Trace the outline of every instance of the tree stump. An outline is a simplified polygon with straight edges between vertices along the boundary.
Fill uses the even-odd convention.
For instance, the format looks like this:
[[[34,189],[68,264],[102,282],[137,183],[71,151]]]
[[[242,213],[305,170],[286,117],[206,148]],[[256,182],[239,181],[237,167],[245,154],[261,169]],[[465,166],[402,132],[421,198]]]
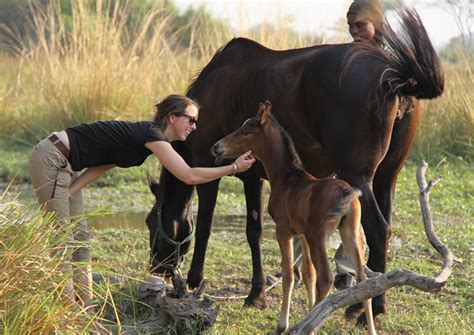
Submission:
[[[215,306],[212,300],[207,297],[203,297],[202,293],[207,285],[207,281],[203,281],[197,289],[193,292],[188,292],[186,288],[186,280],[179,274],[172,277],[173,286],[167,285],[163,279],[153,276],[146,279],[138,288],[138,296],[139,300],[153,307],[153,311],[149,317],[140,323],[142,327],[160,330],[172,329],[178,334],[196,334],[201,332],[212,325],[215,321],[219,312],[219,306]]]

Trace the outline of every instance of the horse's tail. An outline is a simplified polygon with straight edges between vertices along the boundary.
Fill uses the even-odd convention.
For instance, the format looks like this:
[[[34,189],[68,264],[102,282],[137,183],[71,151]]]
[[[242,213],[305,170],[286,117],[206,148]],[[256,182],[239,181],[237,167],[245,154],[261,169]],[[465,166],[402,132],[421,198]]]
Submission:
[[[355,198],[359,198],[362,194],[362,193],[359,189],[350,187],[346,187],[341,190],[341,196],[337,205],[332,211],[328,213],[327,218],[328,220],[336,218],[346,215],[350,208],[352,202]]]
[[[395,33],[387,22],[383,35],[388,49],[389,67],[384,73],[383,78],[383,82],[389,86],[391,92],[401,96],[413,96],[420,99],[432,99],[442,94],[444,87],[444,75],[440,64],[440,60],[433,47],[419,16],[416,11],[404,8],[399,13],[401,20],[401,32]]]

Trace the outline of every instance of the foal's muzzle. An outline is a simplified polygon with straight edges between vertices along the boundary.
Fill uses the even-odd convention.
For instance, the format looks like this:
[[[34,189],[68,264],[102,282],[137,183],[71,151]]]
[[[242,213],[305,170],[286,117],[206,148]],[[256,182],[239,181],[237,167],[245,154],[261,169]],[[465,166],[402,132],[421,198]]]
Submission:
[[[223,160],[224,159],[221,157],[223,153],[220,142],[221,141],[217,142],[211,147],[210,152],[216,159],[215,160],[216,164],[220,164]]]

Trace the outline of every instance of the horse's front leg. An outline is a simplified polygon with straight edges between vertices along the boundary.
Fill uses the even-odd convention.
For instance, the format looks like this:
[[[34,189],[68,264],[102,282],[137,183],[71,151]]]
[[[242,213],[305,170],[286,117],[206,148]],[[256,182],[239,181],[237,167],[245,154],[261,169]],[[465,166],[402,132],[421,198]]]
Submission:
[[[245,305],[266,308],[265,291],[265,278],[262,263],[261,248],[263,236],[263,219],[262,215],[263,207],[263,202],[264,180],[252,174],[247,174],[240,177],[244,184],[247,214],[247,219],[246,232],[247,240],[251,250],[252,260],[252,270],[253,270],[251,291],[245,300]]]
[[[204,277],[204,264],[207,247],[212,225],[214,211],[216,203],[218,188],[220,179],[215,181],[197,186],[199,201],[196,228],[194,252],[190,269],[188,273],[187,283],[190,288],[195,288],[199,286]]]

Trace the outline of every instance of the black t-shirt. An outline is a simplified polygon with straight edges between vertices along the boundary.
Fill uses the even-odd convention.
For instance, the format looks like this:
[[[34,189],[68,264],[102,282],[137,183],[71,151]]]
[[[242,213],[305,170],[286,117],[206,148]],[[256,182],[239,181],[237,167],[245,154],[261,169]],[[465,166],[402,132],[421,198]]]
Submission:
[[[152,152],[144,146],[145,143],[156,141],[168,141],[158,125],[149,121],[136,122],[120,121],[100,121],[94,123],[77,125],[65,129],[69,139],[71,153],[70,162],[74,171],[79,171],[85,168],[103,165],[114,164],[120,167],[140,166]]]

